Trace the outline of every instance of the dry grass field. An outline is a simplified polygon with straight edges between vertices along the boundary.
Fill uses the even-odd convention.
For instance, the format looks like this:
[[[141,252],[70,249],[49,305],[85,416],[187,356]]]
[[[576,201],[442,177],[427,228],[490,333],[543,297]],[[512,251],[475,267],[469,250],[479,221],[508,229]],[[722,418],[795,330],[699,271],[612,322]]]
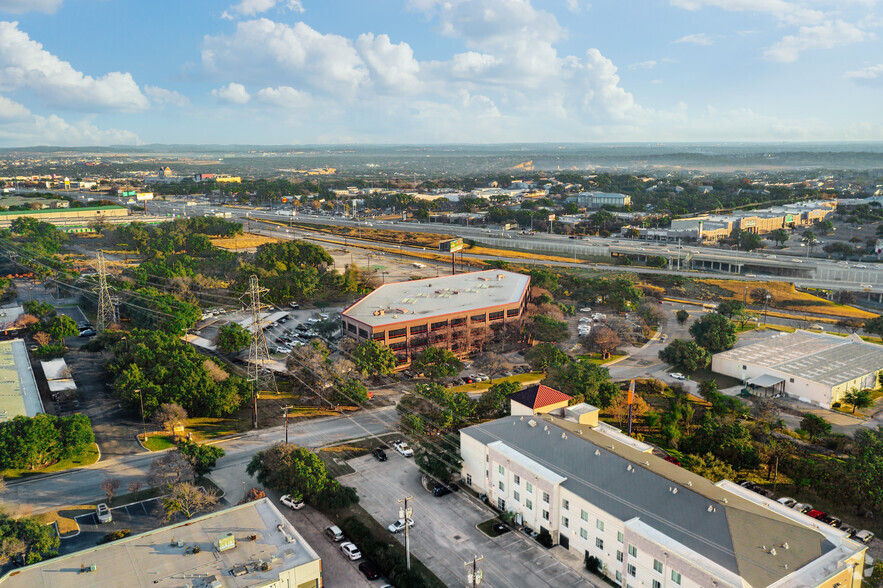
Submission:
[[[771,292],[773,299],[771,306],[778,309],[796,312],[810,313],[840,317],[863,319],[869,319],[875,317],[874,313],[849,306],[838,304],[808,293],[797,291],[792,284],[786,282],[768,281],[743,281],[710,279],[698,280],[716,286],[731,293],[725,298],[740,300],[744,300],[746,288],[749,294],[754,288],[766,288]]]

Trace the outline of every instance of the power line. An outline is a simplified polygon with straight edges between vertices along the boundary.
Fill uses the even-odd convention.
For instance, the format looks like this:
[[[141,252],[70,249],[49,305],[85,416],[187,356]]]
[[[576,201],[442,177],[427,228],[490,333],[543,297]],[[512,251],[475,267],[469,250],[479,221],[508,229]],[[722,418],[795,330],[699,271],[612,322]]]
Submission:
[[[247,302],[250,308],[252,319],[252,337],[249,349],[248,372],[248,379],[252,385],[253,415],[253,428],[258,429],[258,395],[262,385],[278,394],[275,378],[272,372],[265,366],[270,359],[262,323],[263,319],[261,313],[262,306],[260,296],[269,290],[260,287],[257,275],[251,275],[249,281],[249,289],[247,294],[243,297],[243,301]]]
[[[113,325],[118,323],[116,313],[116,309],[110,294],[107,279],[107,272],[105,260],[103,252],[99,250],[97,254],[98,291],[99,301],[97,320],[98,331],[103,332]]]

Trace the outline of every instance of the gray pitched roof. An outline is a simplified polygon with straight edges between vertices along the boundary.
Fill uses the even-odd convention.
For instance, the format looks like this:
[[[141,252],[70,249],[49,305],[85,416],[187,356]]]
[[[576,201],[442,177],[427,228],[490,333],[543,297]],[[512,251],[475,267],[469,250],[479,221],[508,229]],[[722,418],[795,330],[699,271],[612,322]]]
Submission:
[[[643,522],[681,544],[740,576],[751,586],[766,586],[810,562],[834,547],[821,534],[714,485],[710,481],[657,457],[614,442],[608,437],[587,427],[545,415],[531,417],[507,417],[464,429],[460,432],[486,444],[500,440],[565,478],[562,486],[624,522],[638,516]],[[530,418],[566,429],[566,439],[552,427],[547,433],[542,426],[528,426]],[[788,542],[790,550],[779,549],[776,556],[767,555],[762,548]]]

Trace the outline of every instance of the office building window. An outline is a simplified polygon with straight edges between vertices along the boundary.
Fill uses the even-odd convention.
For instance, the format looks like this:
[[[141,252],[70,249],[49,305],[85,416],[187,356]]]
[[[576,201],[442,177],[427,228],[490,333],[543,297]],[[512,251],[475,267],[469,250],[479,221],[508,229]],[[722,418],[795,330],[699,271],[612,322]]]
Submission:
[[[514,474],[513,477],[513,483],[516,485],[520,485],[520,477],[518,474]]]
[[[581,518],[582,520],[587,522],[588,520],[588,515],[587,511],[583,510],[581,510]]]
[[[627,567],[627,573],[631,576],[635,577],[636,575],[636,567],[632,564],[628,564]]]
[[[518,491],[514,491],[513,493],[513,497],[516,502],[520,502],[520,496]]]
[[[562,509],[565,510],[569,510],[569,501],[565,499],[562,502]]]
[[[562,526],[565,528],[569,528],[569,519],[566,517],[562,517]]]
[[[587,531],[585,528],[581,528],[580,531],[580,537],[585,540],[587,540],[587,535],[588,537]]]
[[[659,560],[654,559],[653,566],[654,571],[658,573],[663,573],[663,566],[662,562],[658,561]]]
[[[604,546],[604,543],[602,539],[600,538],[596,538],[596,547],[603,550]]]
[[[623,543],[624,541],[624,536],[622,532],[617,532],[617,540],[619,543]]]
[[[637,548],[633,545],[630,544],[628,547],[628,552],[631,557],[637,557]]]
[[[543,508],[542,515],[543,520],[549,521],[550,519],[549,511],[548,511],[544,509]]]
[[[672,571],[671,576],[672,582],[676,584],[676,585],[680,585],[681,583],[681,574],[675,571]]]
[[[616,558],[618,562],[622,563],[624,560],[624,553],[621,551],[617,550],[616,554]]]
[[[544,492],[543,493],[542,498],[544,503],[548,504],[550,501],[550,496],[548,493]]]
[[[603,532],[604,530],[604,523],[601,519],[597,519],[596,522],[596,528],[601,531]]]

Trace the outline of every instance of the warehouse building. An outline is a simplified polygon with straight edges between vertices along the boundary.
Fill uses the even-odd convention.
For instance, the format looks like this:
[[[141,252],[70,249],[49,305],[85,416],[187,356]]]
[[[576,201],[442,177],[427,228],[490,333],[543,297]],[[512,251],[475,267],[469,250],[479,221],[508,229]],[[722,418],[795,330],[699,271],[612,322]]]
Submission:
[[[0,578],[0,588],[58,587],[63,588],[117,588],[121,586],[151,588],[211,587],[242,588],[259,586],[263,588],[322,588],[322,559],[269,499],[265,498],[144,533],[14,570]]]
[[[506,337],[508,327],[519,327],[523,324],[525,308],[529,298],[530,276],[503,270],[488,270],[455,275],[385,284],[342,312],[342,326],[344,333],[358,341],[373,340],[388,346],[395,353],[400,369],[409,365],[412,358],[429,346],[446,348],[461,357],[481,350],[484,344],[497,336]]]
[[[783,394],[803,402],[826,408],[841,400],[844,394],[853,389],[876,388],[880,386],[878,376],[883,370],[883,346],[866,342],[856,335],[844,337],[798,330],[793,333],[783,333],[762,341],[716,354],[712,357],[712,371],[739,379],[759,396]]]
[[[860,588],[866,547],[850,539],[843,532],[725,480],[716,484],[652,454],[652,447],[624,435],[613,427],[594,424],[587,414],[569,414],[565,408],[560,414],[513,415],[460,430],[463,480],[473,491],[486,494],[491,505],[513,515],[516,523],[538,532],[548,532],[554,542],[581,558],[597,558],[602,574],[621,587],[669,588],[754,587],[798,588],[821,587]]]
[[[20,339],[0,341],[0,422],[11,420],[18,416],[32,417],[44,412],[44,409],[35,378],[32,370],[24,340]]]

